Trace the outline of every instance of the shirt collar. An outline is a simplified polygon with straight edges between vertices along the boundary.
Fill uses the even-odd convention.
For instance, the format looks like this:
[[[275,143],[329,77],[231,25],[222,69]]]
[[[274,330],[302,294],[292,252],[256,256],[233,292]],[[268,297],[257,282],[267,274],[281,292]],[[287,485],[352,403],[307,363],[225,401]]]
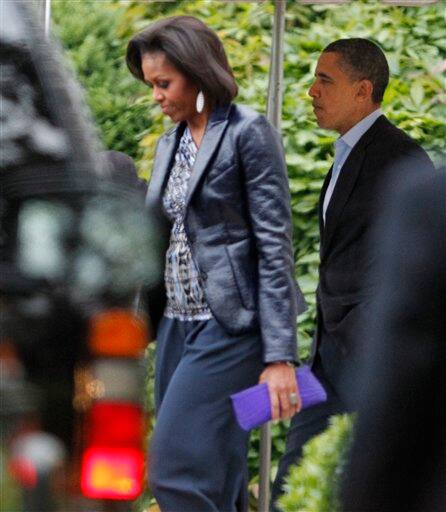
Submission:
[[[338,142],[342,142],[351,148],[353,148],[362,136],[374,123],[383,113],[381,109],[382,108],[378,108],[360,121],[341,137],[337,139],[335,144],[338,149]]]

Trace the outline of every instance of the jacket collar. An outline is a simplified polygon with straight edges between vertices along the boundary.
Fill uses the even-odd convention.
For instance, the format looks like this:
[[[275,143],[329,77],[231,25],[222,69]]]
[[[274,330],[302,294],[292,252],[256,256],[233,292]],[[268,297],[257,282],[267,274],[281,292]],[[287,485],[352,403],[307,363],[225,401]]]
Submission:
[[[321,261],[327,253],[327,252],[343,210],[353,190],[363,165],[366,149],[377,133],[383,128],[384,124],[388,123],[387,119],[382,114],[375,122],[362,136],[352,150],[344,164],[326,212],[326,220],[325,225],[323,225],[321,208],[331,175],[331,171],[326,178],[321,193],[319,212],[321,232]]]
[[[202,176],[207,168],[207,166],[219,143],[227,125],[232,104],[225,106],[215,107],[212,112],[207,125],[199,150],[197,154],[189,184],[186,199],[186,206],[190,201],[192,196]],[[171,129],[161,137],[158,143],[152,176],[146,198],[146,205],[152,205],[161,202],[163,190],[165,186],[168,174],[173,164],[174,158],[182,135],[186,127],[186,122],[181,122]]]
[[[186,197],[186,206],[189,204],[193,194],[206,170],[208,169],[208,165],[219,144],[228,123],[230,109],[230,105],[225,107],[216,107],[213,111],[211,115],[198,151],[191,176]]]
[[[164,188],[169,169],[171,168],[175,154],[185,126],[181,124],[179,124],[164,134],[159,140],[157,145],[155,159],[150,181],[146,197],[146,206],[152,207],[162,202],[162,191]]]

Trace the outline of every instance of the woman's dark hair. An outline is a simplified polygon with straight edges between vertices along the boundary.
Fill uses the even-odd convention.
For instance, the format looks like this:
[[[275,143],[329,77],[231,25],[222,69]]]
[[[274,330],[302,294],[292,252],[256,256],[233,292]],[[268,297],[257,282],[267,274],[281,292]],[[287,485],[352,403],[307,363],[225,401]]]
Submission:
[[[134,36],[130,41],[127,48],[126,61],[131,72],[137,79],[144,81],[141,65],[143,54],[162,52],[171,64],[183,74],[202,91],[207,99],[214,105],[222,105],[229,104],[237,94],[238,88],[221,42],[215,32],[197,18],[190,16],[174,16],[156,22]]]

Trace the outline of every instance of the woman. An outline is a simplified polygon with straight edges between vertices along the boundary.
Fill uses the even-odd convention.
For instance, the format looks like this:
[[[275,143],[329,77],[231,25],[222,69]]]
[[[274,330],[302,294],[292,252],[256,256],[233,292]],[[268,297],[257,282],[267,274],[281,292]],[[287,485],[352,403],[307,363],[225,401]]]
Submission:
[[[291,417],[300,409],[300,401],[293,366],[296,360],[296,330],[297,302],[302,299],[294,279],[289,188],[281,143],[277,134],[264,117],[249,109],[231,103],[238,90],[222,45],[216,34],[198,19],[187,16],[176,16],[155,23],[132,38],[127,48],[127,63],[132,74],[152,88],[154,99],[177,125],[158,141],[153,172],[147,196],[147,206],[166,226],[165,289],[149,295],[149,309],[157,340],[156,385],[157,421],[151,444],[149,480],[152,491],[163,511],[176,512],[233,511],[246,509],[246,466],[248,435],[237,426],[231,407],[230,395],[260,381],[268,382],[274,419]]]

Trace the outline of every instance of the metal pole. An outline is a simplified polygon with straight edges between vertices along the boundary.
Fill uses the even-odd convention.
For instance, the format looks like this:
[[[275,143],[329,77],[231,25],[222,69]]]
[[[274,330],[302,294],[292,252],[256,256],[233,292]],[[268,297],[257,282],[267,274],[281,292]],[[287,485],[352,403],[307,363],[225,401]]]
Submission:
[[[267,115],[268,120],[279,130],[281,123],[283,90],[283,43],[285,24],[285,11],[286,7],[285,0],[275,0],[275,7],[273,29],[273,35],[268,92]],[[269,508],[270,494],[271,452],[271,423],[269,422],[262,426],[260,437],[260,463],[259,486],[259,512],[268,512]]]
[[[45,0],[44,11],[44,27],[45,35],[48,39],[49,37],[50,32],[51,16],[51,0]]]
[[[268,119],[276,128],[280,130],[282,109],[283,89],[283,59],[284,53],[283,44],[285,25],[285,14],[286,4],[285,0],[275,0],[275,8],[273,28],[273,36],[270,68],[268,92],[267,115]]]
[[[260,440],[260,461],[259,484],[259,512],[267,512],[268,510],[270,498],[270,483],[271,461],[271,422],[268,422],[261,427]]]

